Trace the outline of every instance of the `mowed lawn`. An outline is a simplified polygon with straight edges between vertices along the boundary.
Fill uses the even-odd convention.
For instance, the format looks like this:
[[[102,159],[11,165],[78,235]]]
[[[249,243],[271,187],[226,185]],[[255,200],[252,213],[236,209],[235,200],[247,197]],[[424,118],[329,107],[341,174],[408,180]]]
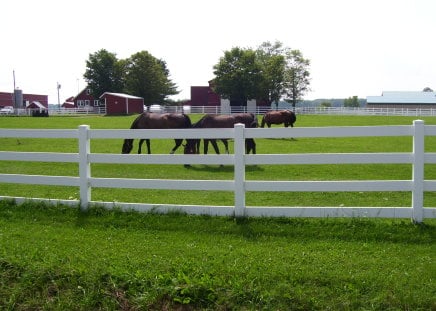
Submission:
[[[422,224],[413,224],[410,220],[368,219],[327,219],[283,218],[235,219],[228,217],[191,216],[175,213],[164,215],[92,208],[87,212],[80,212],[78,208],[32,204],[17,206],[7,201],[0,201],[0,309],[10,310],[436,310],[435,257],[436,220],[427,220]],[[271,166],[247,167],[247,179],[296,180],[411,179],[411,167],[404,165],[357,165]],[[257,141],[258,153],[360,152],[411,151],[411,138],[401,137],[393,139],[266,139]],[[410,194],[382,193],[315,193],[276,194],[254,193],[247,196],[247,204],[252,205],[369,206],[410,206]],[[197,165],[190,169],[177,165],[162,166],[148,165],[97,165],[92,168],[92,175],[108,177],[218,179],[232,179],[234,168]],[[93,198],[108,201],[145,202],[232,204],[232,194],[222,193],[114,190],[106,191],[93,188]],[[124,117],[62,117],[36,118],[0,117],[0,128],[76,128],[81,124],[88,124],[93,128],[129,128],[134,116]],[[395,125],[412,123],[413,117],[319,116],[300,115],[295,126]],[[0,139],[0,150],[77,152],[77,144],[74,140]],[[1,161],[0,172],[61,175],[77,175],[77,165]],[[52,198],[76,198],[78,190],[65,187],[35,187],[20,185],[0,184],[0,195],[47,197]],[[120,153],[122,143],[119,139],[92,142],[92,152]],[[172,146],[172,141],[152,141],[153,152],[167,154]],[[426,166],[426,179],[435,179],[436,171],[433,166]],[[433,153],[436,145],[433,138],[427,138],[425,148]],[[428,193],[425,198],[427,206],[435,206],[434,194]],[[436,118],[423,118],[427,124],[436,124]]]
[[[383,179],[410,180],[412,175],[412,165],[388,164],[364,165],[265,165],[247,166],[246,171],[246,180],[376,180]],[[411,206],[411,194],[406,192],[355,192],[339,193],[253,192],[247,194],[246,204],[252,206]],[[354,152],[411,152],[413,140],[409,137],[392,137],[360,138],[343,138],[257,139],[257,152],[265,154],[285,153]],[[233,179],[233,166],[194,165],[189,170],[181,165],[136,165],[114,164],[93,164],[91,168],[92,176],[157,179],[161,178],[176,179],[205,179],[226,180]],[[141,190],[131,189],[108,189],[92,188],[92,201],[185,204],[234,205],[233,192],[194,191]],[[14,128],[75,129],[82,124],[88,124],[93,129],[128,129],[136,116],[106,117],[85,116],[81,117],[57,117],[41,118],[19,117],[1,117],[0,128]],[[417,117],[375,116],[338,116],[298,115],[295,127],[397,125],[410,125]],[[30,139],[1,139],[0,151],[37,151],[78,152],[77,139]],[[78,165],[70,163],[49,163],[2,161],[0,165],[0,172],[7,173],[44,174],[66,176],[78,176]],[[60,199],[77,199],[79,191],[77,187],[64,187],[0,184],[0,192],[5,195],[16,196],[27,196]],[[104,139],[91,141],[91,151],[99,153],[121,153],[122,139]],[[168,154],[174,144],[174,140],[152,140],[151,145],[153,154]],[[426,179],[436,179],[436,165],[426,165],[425,172]],[[436,152],[436,137],[427,137],[425,146],[428,151]],[[424,206],[436,206],[436,195],[426,192]],[[424,117],[426,124],[436,124],[436,117]],[[190,115],[194,123],[202,115]],[[135,139],[133,152],[137,152],[137,143]],[[176,153],[183,152],[181,147]],[[234,148],[231,141],[230,148]],[[220,144],[222,152],[224,147]]]

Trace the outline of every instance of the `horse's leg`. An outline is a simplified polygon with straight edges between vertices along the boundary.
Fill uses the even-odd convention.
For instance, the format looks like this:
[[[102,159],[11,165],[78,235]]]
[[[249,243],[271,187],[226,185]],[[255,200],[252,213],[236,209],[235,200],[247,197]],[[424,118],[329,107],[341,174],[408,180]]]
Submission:
[[[151,154],[150,141],[150,139],[146,139],[147,148],[148,152],[148,154]]]
[[[252,154],[256,154],[256,145],[254,139],[250,138],[245,140],[246,154],[250,154],[248,153],[252,152]]]
[[[217,143],[215,139],[211,139],[210,141],[216,153],[216,154],[220,154],[219,149]]]
[[[206,154],[207,154],[208,150],[208,148],[209,140],[207,139],[203,139],[203,145],[204,143],[203,149],[203,153]]]
[[[177,149],[179,148],[183,141],[183,139],[175,139],[175,144],[176,144],[174,148],[171,150],[170,154],[174,154]]]
[[[250,138],[249,141],[250,139],[250,147],[252,154],[256,154],[256,144],[254,140],[255,139]]]
[[[221,139],[221,140],[223,143],[224,144],[226,153],[229,154],[228,142],[227,139]]]
[[[143,143],[145,139],[140,139],[138,147],[138,154],[141,154],[141,151]]]

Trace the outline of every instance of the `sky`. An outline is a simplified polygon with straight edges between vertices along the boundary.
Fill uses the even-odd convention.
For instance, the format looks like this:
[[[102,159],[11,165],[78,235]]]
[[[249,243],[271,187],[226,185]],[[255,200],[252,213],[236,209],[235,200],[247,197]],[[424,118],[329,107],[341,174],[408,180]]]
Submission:
[[[180,93],[171,99],[190,99],[190,86],[206,86],[213,77],[213,67],[226,52],[234,47],[255,49],[263,43],[279,41],[286,47],[300,50],[305,58],[310,60],[311,89],[303,98],[308,99],[378,96],[384,91],[422,91],[426,86],[436,91],[436,17],[436,1],[431,0],[241,0],[122,0],[1,0],[0,32],[1,36],[0,61],[0,92],[13,92],[14,85],[25,93],[48,95],[50,104],[58,104],[57,83],[61,85],[59,96],[61,104],[68,97],[76,95],[87,85],[83,77],[89,56],[104,48],[122,60],[140,51],[147,51],[157,58],[165,61],[170,72],[170,78],[178,87]]]

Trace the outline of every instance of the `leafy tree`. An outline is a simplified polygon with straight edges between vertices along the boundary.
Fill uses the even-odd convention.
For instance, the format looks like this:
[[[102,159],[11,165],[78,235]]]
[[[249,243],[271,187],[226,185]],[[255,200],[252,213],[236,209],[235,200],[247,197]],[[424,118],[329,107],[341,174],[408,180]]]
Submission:
[[[121,92],[124,86],[123,82],[124,62],[117,59],[116,54],[111,53],[104,49],[101,49],[93,54],[89,54],[89,58],[86,62],[86,70],[84,76],[94,98],[97,98],[105,92]]]
[[[284,77],[285,81],[285,93],[287,97],[287,101],[292,104],[292,107],[295,108],[297,101],[301,100],[303,96],[306,92],[310,90],[309,86],[310,84],[310,76],[309,69],[310,61],[304,58],[302,54],[299,50],[295,50],[287,49],[285,52],[286,65]]]
[[[214,90],[224,98],[229,99],[232,106],[245,106],[247,101],[248,100],[257,98],[259,86],[262,80],[262,74],[261,67],[256,60],[256,53],[251,49],[243,49],[236,47],[229,51],[225,51],[224,56],[220,58],[219,62],[213,67],[215,76],[214,83]]]
[[[256,51],[258,61],[262,68],[262,81],[259,88],[257,99],[263,100],[270,104],[274,102],[277,106],[280,99],[283,94],[284,83],[285,59],[282,53],[283,53],[282,42],[277,41],[273,44],[267,41],[261,44]]]
[[[144,104],[148,105],[156,103],[163,104],[167,96],[178,94],[175,84],[169,79],[169,72],[164,61],[157,59],[145,50],[140,52],[136,53],[126,60],[125,73],[125,91],[130,94],[144,98]]]
[[[358,101],[358,96],[352,96],[354,97],[350,97],[344,100],[344,107],[360,107],[359,100]]]
[[[331,102],[327,101],[323,101],[320,105],[320,107],[323,107],[328,108],[332,107],[332,106]]]
[[[433,90],[429,87],[425,87],[423,90],[423,92],[433,92]]]

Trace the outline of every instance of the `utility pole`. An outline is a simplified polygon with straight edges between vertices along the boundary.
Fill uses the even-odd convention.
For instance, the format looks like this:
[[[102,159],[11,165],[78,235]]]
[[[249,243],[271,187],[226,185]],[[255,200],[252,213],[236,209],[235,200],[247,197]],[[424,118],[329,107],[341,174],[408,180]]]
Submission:
[[[60,111],[60,106],[61,108],[60,104],[60,101],[59,90],[61,87],[61,86],[57,81],[57,88],[58,102],[58,107]]]
[[[13,92],[14,94],[14,98],[13,103],[14,109],[18,108],[17,105],[17,96],[16,91],[15,76],[15,70],[13,70],[13,83],[14,87],[12,88],[14,88]]]

